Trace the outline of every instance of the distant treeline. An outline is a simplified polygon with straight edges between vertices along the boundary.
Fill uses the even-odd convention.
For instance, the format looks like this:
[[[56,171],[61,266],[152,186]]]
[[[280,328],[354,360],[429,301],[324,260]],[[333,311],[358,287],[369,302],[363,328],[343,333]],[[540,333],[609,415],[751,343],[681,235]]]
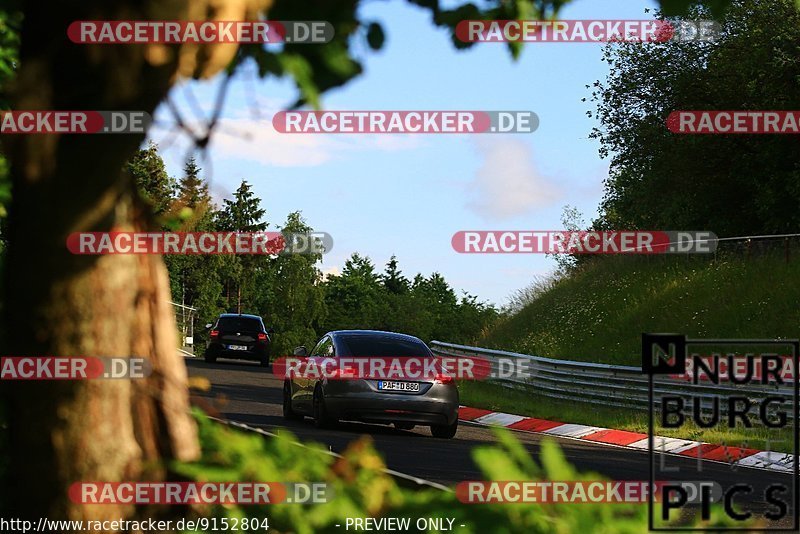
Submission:
[[[318,265],[320,254],[288,254],[269,256],[198,255],[166,256],[173,301],[198,308],[198,325],[209,323],[221,312],[255,313],[263,317],[267,325],[275,329],[273,354],[285,354],[295,346],[311,343],[328,330],[350,328],[383,329],[413,334],[426,341],[436,338],[456,342],[473,342],[498,316],[496,308],[468,294],[458,295],[440,273],[404,277],[394,255],[381,272],[368,257],[353,253],[343,266],[340,274],[323,276]],[[231,199],[225,199],[222,206],[215,205],[195,159],[188,160],[179,179],[169,175],[156,145],[152,144],[137,152],[125,168],[136,177],[142,198],[153,207],[155,223],[166,231],[231,231],[254,232],[267,230],[266,212],[247,181],[243,180]],[[299,212],[292,212],[278,229],[284,232],[313,232]],[[202,332],[195,344],[202,348],[204,336]]]

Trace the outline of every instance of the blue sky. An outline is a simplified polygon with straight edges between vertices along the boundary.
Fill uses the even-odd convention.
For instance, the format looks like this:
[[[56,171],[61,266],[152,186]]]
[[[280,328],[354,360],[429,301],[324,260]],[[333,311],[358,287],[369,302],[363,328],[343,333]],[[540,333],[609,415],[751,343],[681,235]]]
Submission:
[[[294,87],[286,81],[258,80],[250,73],[242,71],[229,90],[220,130],[210,145],[205,171],[209,171],[214,196],[221,200],[247,178],[262,201],[273,229],[291,211],[300,210],[312,228],[332,234],[335,245],[319,267],[326,272],[336,272],[354,251],[369,256],[380,271],[393,253],[407,276],[438,271],[457,289],[502,306],[510,294],[553,269],[554,261],[541,255],[507,254],[459,254],[451,249],[450,238],[458,230],[559,230],[562,206],[575,205],[588,221],[595,217],[609,163],[599,158],[597,142],[587,138],[595,122],[587,117],[589,90],[585,86],[606,77],[607,65],[601,61],[602,45],[585,43],[529,43],[515,62],[503,44],[483,43],[463,52],[452,49],[447,33],[432,26],[428,12],[402,2],[366,2],[363,16],[381,21],[388,36],[384,48],[377,54],[360,45],[356,48],[366,73],[346,86],[323,96],[324,109],[453,110],[533,110],[540,118],[539,129],[532,134],[436,135],[281,135],[272,130],[271,115],[295,99]],[[656,6],[646,1],[575,0],[559,14],[564,19],[649,19],[644,10]],[[178,138],[163,151],[170,172],[178,176],[187,152],[187,140]],[[219,80],[190,83],[188,88],[208,113]],[[173,89],[173,100],[191,116],[186,86]],[[165,131],[155,129],[150,136],[165,145]],[[161,109],[156,118],[168,118]]]

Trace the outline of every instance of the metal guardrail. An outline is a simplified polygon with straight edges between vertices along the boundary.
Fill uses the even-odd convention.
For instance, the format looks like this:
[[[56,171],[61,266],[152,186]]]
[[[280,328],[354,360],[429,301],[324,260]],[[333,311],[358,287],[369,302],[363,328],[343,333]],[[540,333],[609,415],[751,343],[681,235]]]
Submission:
[[[642,373],[641,367],[614,365],[554,359],[511,352],[432,341],[429,345],[435,356],[464,357],[478,357],[489,361],[492,372],[490,380],[502,385],[557,399],[647,410],[649,401],[649,377]],[[732,394],[745,395],[755,404],[767,396],[781,397],[790,406],[783,408],[791,413],[789,409],[793,400],[793,387],[789,385],[741,386],[726,384],[696,384],[675,378],[658,376],[654,380],[654,398],[656,402],[663,395],[682,395],[700,399],[700,408],[706,413],[711,411],[715,400]],[[528,372],[522,377],[512,376],[501,378],[501,361],[510,361],[526,366]],[[727,404],[720,401],[719,414],[727,414]]]

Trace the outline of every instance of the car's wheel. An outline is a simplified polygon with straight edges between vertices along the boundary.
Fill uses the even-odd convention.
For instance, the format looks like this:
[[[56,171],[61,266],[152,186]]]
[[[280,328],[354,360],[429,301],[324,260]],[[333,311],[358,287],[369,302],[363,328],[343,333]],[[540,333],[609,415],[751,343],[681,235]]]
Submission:
[[[437,438],[450,439],[454,437],[457,431],[458,425],[458,419],[456,418],[453,424],[449,425],[431,425],[431,431],[432,435]]]
[[[318,428],[329,428],[334,425],[336,421],[331,418],[327,411],[323,392],[321,387],[318,385],[315,389],[313,396],[313,413],[314,425]]]
[[[270,365],[269,356],[267,355],[262,355],[260,359],[260,365],[263,367],[267,367]]]
[[[283,415],[284,419],[291,420],[297,420],[302,419],[302,415],[296,413],[293,409],[291,403],[291,391],[290,386],[288,382],[285,382],[283,389]]]
[[[415,428],[415,424],[409,423],[396,422],[392,424],[394,425],[394,427],[399,430],[412,430]]]
[[[215,363],[217,359],[216,356],[213,355],[208,352],[206,352],[204,356],[204,358],[205,362],[210,363]]]

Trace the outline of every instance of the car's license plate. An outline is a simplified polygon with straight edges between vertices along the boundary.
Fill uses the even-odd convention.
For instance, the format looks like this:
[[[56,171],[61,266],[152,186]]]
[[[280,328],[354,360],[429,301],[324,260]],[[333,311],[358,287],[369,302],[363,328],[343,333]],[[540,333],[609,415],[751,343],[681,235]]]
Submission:
[[[401,391],[418,392],[420,389],[420,384],[417,382],[409,382],[387,381],[378,381],[378,389],[386,391]]]
[[[246,346],[238,345],[228,345],[228,349],[236,351],[246,351],[247,349],[247,347]]]

